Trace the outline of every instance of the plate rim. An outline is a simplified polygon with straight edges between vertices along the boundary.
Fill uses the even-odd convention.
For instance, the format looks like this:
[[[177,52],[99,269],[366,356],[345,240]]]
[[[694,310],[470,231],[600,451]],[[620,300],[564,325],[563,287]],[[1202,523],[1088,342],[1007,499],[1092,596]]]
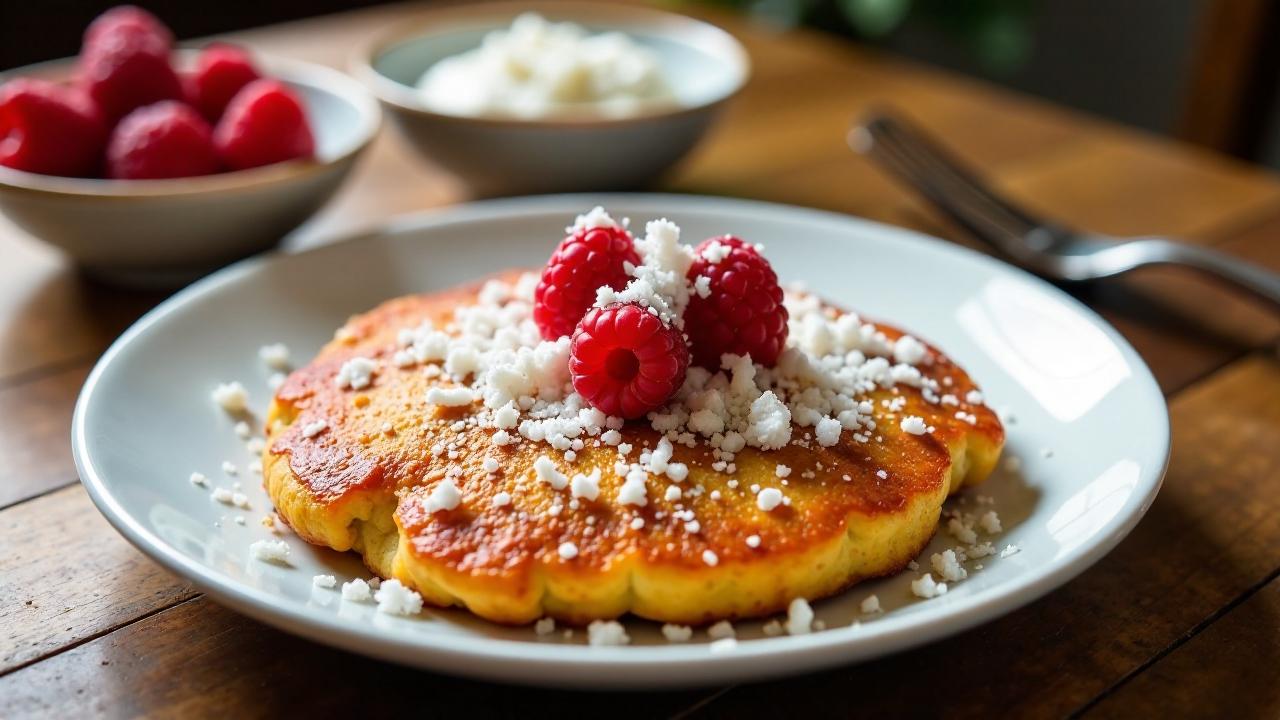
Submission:
[[[1163,484],[1170,458],[1169,416],[1166,401],[1146,363],[1110,323],[1063,290],[997,258],[913,230],[841,213],[786,204],[715,196],[654,193],[543,194],[485,200],[398,215],[297,252],[274,252],[241,260],[186,287],[144,314],[113,342],[94,365],[76,400],[71,433],[73,456],[80,479],[97,509],[122,536],[152,560],[187,580],[220,603],[257,620],[325,644],[369,656],[457,675],[546,686],[609,688],[705,685],[712,682],[781,676],[891,654],[947,637],[1012,611],[1065,584],[1105,556],[1137,525],[1147,512]],[[86,416],[103,374],[123,349],[168,314],[223,285],[247,276],[257,268],[383,236],[394,236],[498,217],[508,218],[553,207],[582,207],[595,205],[660,204],[675,216],[681,209],[758,214],[853,225],[872,233],[890,233],[934,252],[997,265],[1044,290],[1101,329],[1119,349],[1133,370],[1132,379],[1152,398],[1160,420],[1156,446],[1163,457],[1157,472],[1144,467],[1133,495],[1138,504],[1109,518],[1093,539],[1046,563],[1050,569],[1029,573],[955,602],[943,611],[922,616],[887,617],[851,632],[843,628],[805,635],[755,639],[740,643],[730,652],[714,652],[705,644],[606,647],[518,642],[497,638],[399,633],[361,621],[329,617],[283,601],[277,595],[240,583],[182,554],[139,522],[112,494],[88,452]],[[564,680],[548,679],[556,670],[567,671]]]

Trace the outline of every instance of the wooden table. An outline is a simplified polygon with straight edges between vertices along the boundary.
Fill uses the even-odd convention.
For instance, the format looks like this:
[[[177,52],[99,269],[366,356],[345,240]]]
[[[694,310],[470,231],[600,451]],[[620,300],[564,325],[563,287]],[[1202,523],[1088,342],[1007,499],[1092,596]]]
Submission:
[[[328,716],[399,711],[628,716],[879,715],[1151,716],[1160,713],[1243,717],[1280,714],[1280,373],[1277,317],[1203,280],[1175,271],[1151,271],[1072,292],[1116,325],[1148,362],[1169,399],[1174,452],[1163,491],[1143,523],[1109,557],[1068,585],[1022,610],[952,639],[875,662],[771,683],[686,691],[594,695],[497,686],[410,671],[299,640],[219,607],[133,550],[98,514],[76,480],[67,437],[74,398],[89,368],[110,341],[161,296],[119,292],[82,282],[59,255],[0,224],[0,717],[134,715],[246,717],[308,712]],[[1013,193],[1071,223],[1116,234],[1165,232],[1280,269],[1280,184],[1271,175],[1238,163],[811,33],[779,33],[719,15],[715,18],[748,44],[756,76],[711,136],[663,187],[675,191],[751,197],[825,208],[912,227],[965,244],[972,243],[841,145],[849,119],[872,106],[892,105],[926,125]],[[290,241],[301,246],[403,212],[465,200],[459,185],[415,159],[388,131],[336,203]],[[382,8],[244,33],[236,38],[268,51],[342,66],[351,47],[382,26],[410,19],[413,7]]]

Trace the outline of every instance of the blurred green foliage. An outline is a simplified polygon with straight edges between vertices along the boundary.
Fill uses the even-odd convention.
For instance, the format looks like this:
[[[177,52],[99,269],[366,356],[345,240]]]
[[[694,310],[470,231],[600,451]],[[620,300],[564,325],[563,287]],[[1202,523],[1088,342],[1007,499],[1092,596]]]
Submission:
[[[674,4],[697,3],[730,7],[782,26],[808,25],[851,36],[867,42],[891,44],[896,33],[915,31],[929,34],[956,46],[969,56],[984,72],[1002,76],[1014,73],[1024,65],[1032,49],[1032,23],[1036,0],[673,0]]]

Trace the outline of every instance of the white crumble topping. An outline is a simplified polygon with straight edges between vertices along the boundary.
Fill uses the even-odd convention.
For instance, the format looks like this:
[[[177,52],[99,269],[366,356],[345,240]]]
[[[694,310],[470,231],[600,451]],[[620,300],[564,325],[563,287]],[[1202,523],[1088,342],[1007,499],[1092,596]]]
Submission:
[[[312,438],[325,431],[328,427],[327,421],[322,420],[318,420],[304,425],[301,433],[303,438]]]
[[[708,627],[706,631],[709,638],[713,640],[718,640],[736,637],[736,630],[730,621],[726,620],[722,620]]]
[[[760,547],[761,543],[761,539],[759,535],[754,534],[747,537],[745,541],[748,546],[754,549]]]
[[[343,584],[341,590],[341,596],[344,601],[357,602],[368,602],[372,597],[370,586],[365,580],[357,578]]]
[[[775,476],[779,478],[784,478],[788,477],[791,473],[791,468],[784,464],[778,464],[775,468]]]
[[[493,496],[492,503],[495,507],[505,507],[511,504],[512,500],[512,497],[510,493],[505,491],[500,491]]]
[[[290,549],[287,543],[281,540],[261,540],[253,542],[249,547],[250,554],[253,559],[263,562],[278,564],[287,564],[290,553]]]
[[[877,595],[873,594],[866,597],[860,604],[860,611],[864,614],[875,614],[883,611]]]
[[[601,228],[625,228],[625,222],[621,224],[614,220],[602,206],[596,206],[584,214],[578,215],[573,223],[565,228],[566,234],[573,235],[580,231]]]
[[[211,394],[212,400],[226,412],[230,414],[241,414],[247,412],[249,403],[247,390],[240,382],[235,381],[217,385]]]
[[[912,581],[910,586],[912,593],[919,597],[926,599],[934,598],[947,593],[947,587],[946,583],[937,583],[931,574],[926,573],[916,580]]]
[[[374,360],[363,357],[355,357],[343,363],[335,379],[335,383],[339,388],[346,389],[359,390],[369,387],[377,370],[377,365]]]
[[[953,517],[948,520],[947,527],[948,532],[957,540],[962,543],[970,545],[976,544],[978,540],[977,535],[971,526],[960,518]]]
[[[408,616],[417,615],[421,610],[424,603],[420,594],[406,587],[398,579],[389,579],[380,584],[374,596],[378,611],[386,614]]]
[[[337,582],[335,576],[327,574],[313,576],[312,585],[317,588],[326,589],[331,589],[336,587]]]
[[[589,475],[575,474],[570,483],[571,495],[575,498],[584,498],[590,501],[595,501],[599,495],[600,470],[596,467]]]
[[[918,416],[905,416],[900,423],[900,428],[905,432],[915,435],[921,435],[925,434],[927,430],[927,426],[924,419]]]
[[[689,641],[692,637],[693,631],[690,626],[667,623],[662,626],[661,631],[664,637],[671,643],[681,643]]]
[[[1003,531],[1001,522],[997,513],[993,510],[985,513],[979,518],[978,525],[986,534],[997,534]]]
[[[630,638],[626,632],[625,628],[621,623],[611,620],[607,621],[595,620],[588,625],[588,642],[590,646],[623,646],[630,643]]]
[[[268,367],[274,370],[281,371],[289,370],[290,364],[290,353],[288,347],[282,343],[275,343],[260,347],[258,353],[260,360]]]
[[[760,510],[768,512],[774,509],[783,503],[783,494],[776,488],[765,488],[760,490],[756,497],[757,506]]]
[[[843,426],[838,420],[828,417],[819,421],[815,427],[814,433],[819,445],[826,447],[835,446],[838,442]]]
[[[575,543],[566,541],[560,544],[557,551],[560,558],[564,560],[570,560],[578,556],[579,550]]]
[[[498,460],[492,457],[486,457],[482,462],[482,469],[489,474],[493,474],[497,472],[500,466]]]
[[[713,551],[708,549],[703,551],[702,555],[702,559],[705,564],[713,567],[717,565],[719,561],[718,556]]]
[[[984,396],[980,391],[975,389],[968,392],[965,397],[966,402],[972,405],[980,405],[984,403]]]
[[[446,407],[458,407],[472,404],[476,399],[472,391],[466,387],[459,386],[445,388],[435,387],[428,389],[426,396],[426,401],[431,404]]]
[[[440,511],[449,511],[457,508],[461,501],[461,494],[451,477],[446,477],[443,481],[439,482],[434,488],[423,504],[426,513],[434,513]]]
[[[967,578],[967,571],[960,563],[954,550],[949,549],[941,553],[936,553],[931,556],[931,564],[941,578],[949,582],[956,582]]]
[[[805,598],[794,598],[788,606],[788,616],[785,626],[788,635],[799,635],[811,633],[814,613],[810,605]]]
[[[538,479],[539,480],[548,484],[555,490],[563,490],[568,484],[568,478],[556,468],[555,463],[547,455],[542,455],[537,458],[533,464],[533,468]]]
[[[927,352],[925,346],[918,340],[910,335],[902,335],[894,344],[894,359],[899,363],[910,365],[918,365],[925,357]]]
[[[208,488],[209,484],[209,481],[207,477],[201,473],[197,472],[193,472],[189,477],[189,482],[194,486],[200,488]]]

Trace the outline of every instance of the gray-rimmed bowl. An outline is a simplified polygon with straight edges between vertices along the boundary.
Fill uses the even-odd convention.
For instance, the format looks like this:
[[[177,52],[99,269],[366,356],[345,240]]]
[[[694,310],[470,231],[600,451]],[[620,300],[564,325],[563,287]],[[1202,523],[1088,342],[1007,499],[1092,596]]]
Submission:
[[[256,60],[265,73],[284,81],[302,96],[316,137],[317,158],[201,177],[154,180],[110,180],[47,176],[0,167],[0,213],[33,236],[61,249],[92,275],[120,284],[157,287],[181,284],[232,261],[269,248],[321,208],[343,182],[359,156],[376,135],[382,119],[379,105],[361,84],[341,72],[312,63],[258,56]],[[75,60],[62,59],[5,72],[0,81],[21,76],[60,80],[69,77]],[[192,58],[193,50],[179,50],[174,59],[179,65]]]
[[[749,56],[738,41],[718,27],[692,18],[648,8],[602,3],[572,2],[484,3],[427,10],[412,27],[397,27],[372,42],[353,57],[352,70],[381,99],[394,122],[412,146],[429,159],[460,177],[476,194],[485,196],[549,192],[630,189],[645,185],[686,155],[703,135],[725,103],[743,86],[750,74]],[[537,120],[459,116],[431,110],[414,87],[423,73],[436,62],[478,46],[486,33],[509,26],[518,13],[534,11],[553,21],[572,21],[593,32],[620,31],[656,52],[679,103],[623,118],[584,118]]]

